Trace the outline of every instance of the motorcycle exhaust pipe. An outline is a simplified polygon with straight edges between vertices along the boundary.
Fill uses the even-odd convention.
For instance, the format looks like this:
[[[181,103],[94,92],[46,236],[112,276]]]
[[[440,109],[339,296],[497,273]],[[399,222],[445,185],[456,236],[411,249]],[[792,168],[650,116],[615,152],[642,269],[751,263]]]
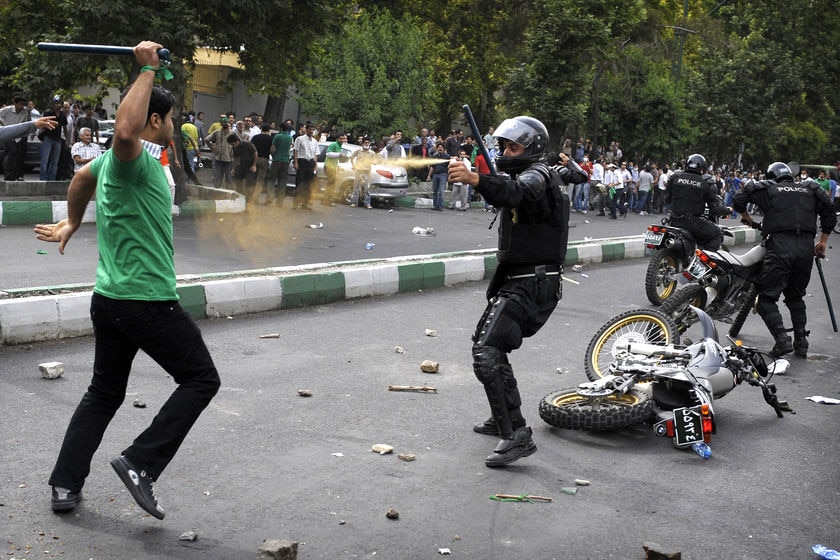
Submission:
[[[690,358],[691,354],[683,349],[676,348],[672,345],[664,346],[646,343],[631,343],[627,345],[627,351],[632,354],[639,354],[649,356],[659,356],[667,358]]]

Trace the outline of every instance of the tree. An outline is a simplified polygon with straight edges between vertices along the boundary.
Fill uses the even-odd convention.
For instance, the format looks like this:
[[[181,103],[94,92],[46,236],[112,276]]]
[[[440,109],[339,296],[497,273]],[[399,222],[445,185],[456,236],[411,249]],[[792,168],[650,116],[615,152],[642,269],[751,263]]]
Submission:
[[[405,14],[397,20],[387,11],[374,8],[362,10],[359,15],[346,23],[343,35],[336,39],[319,62],[312,83],[301,92],[301,105],[307,113],[320,115],[323,119],[355,134],[372,134],[376,138],[390,134],[397,128],[407,133],[427,119],[431,100],[427,78],[431,72],[424,60],[424,28],[412,15]]]

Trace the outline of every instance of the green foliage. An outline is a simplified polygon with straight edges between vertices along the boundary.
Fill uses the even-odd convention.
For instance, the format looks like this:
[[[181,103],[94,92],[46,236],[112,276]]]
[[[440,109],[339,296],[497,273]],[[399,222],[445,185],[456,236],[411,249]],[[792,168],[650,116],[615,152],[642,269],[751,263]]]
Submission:
[[[428,117],[431,100],[427,79],[431,71],[424,59],[424,27],[412,16],[406,14],[397,20],[387,11],[366,9],[345,24],[343,37],[334,41],[318,62],[316,77],[302,93],[300,100],[305,113],[319,115],[328,122],[355,134],[372,134],[376,138],[393,133],[395,129],[403,130],[405,136],[414,135],[415,123],[424,123]]]

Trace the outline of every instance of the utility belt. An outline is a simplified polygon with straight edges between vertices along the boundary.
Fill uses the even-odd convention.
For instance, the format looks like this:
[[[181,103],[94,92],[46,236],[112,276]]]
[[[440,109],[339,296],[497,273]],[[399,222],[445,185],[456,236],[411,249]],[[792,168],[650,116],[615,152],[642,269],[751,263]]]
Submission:
[[[536,266],[515,267],[508,270],[506,278],[509,279],[517,279],[535,277],[544,278],[550,276],[557,276],[562,274],[563,270],[563,266],[553,265],[534,265]]]

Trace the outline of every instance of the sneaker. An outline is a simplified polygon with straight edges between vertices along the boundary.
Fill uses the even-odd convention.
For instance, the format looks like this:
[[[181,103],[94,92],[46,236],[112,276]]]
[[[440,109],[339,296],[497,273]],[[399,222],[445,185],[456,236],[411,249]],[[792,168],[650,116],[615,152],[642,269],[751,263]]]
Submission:
[[[582,210],[582,212],[581,210],[582,214],[587,214],[587,210]]]
[[[530,427],[521,427],[516,430],[512,439],[503,439],[499,441],[492,454],[486,458],[485,463],[487,467],[502,467],[514,462],[521,458],[532,455],[537,449],[532,437],[532,431]]]
[[[54,512],[67,512],[72,511],[83,498],[81,492],[76,493],[61,487],[53,486],[51,494],[51,507]]]
[[[473,426],[473,431],[477,433],[486,435],[490,435],[498,437],[500,436],[497,424],[496,423],[492,416],[483,422],[478,423]]]
[[[364,208],[368,209],[372,209],[372,206],[369,204],[364,206],[366,207]]]
[[[148,476],[146,472],[136,468],[129,459],[123,456],[111,460],[111,465],[117,473],[139,506],[147,512],[158,519],[163,519],[165,515],[163,508],[159,505],[154,495],[153,484],[153,480]]]
[[[355,207],[358,205],[354,204],[351,204],[350,207]]]

